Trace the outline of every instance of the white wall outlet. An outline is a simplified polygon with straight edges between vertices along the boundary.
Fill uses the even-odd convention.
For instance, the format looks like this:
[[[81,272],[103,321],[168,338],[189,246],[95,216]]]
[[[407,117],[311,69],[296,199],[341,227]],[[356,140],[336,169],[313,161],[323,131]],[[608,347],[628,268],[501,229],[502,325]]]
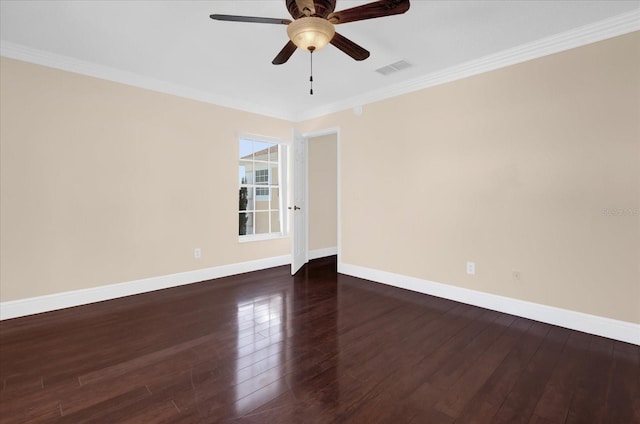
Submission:
[[[197,259],[201,258],[201,248],[195,248],[194,251],[194,258]]]
[[[521,275],[520,271],[512,271],[512,275],[514,282],[520,282],[521,280]]]
[[[467,262],[466,266],[466,270],[468,275],[475,275],[475,263],[473,262]]]

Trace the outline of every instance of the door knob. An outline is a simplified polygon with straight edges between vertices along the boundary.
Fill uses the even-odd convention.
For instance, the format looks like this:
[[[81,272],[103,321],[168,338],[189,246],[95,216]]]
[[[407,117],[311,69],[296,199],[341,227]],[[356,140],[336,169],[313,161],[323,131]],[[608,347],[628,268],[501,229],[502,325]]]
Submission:
[[[294,205],[292,208],[291,206],[287,208],[290,210],[293,209],[294,211],[296,210],[300,210],[301,208],[297,206]]]

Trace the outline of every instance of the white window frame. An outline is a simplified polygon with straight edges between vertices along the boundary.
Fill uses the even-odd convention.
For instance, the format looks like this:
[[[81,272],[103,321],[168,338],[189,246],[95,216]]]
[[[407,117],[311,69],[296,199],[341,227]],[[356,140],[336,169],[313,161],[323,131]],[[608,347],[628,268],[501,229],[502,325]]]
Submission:
[[[283,238],[288,237],[288,228],[286,208],[288,191],[287,184],[287,166],[288,168],[287,155],[290,143],[280,139],[253,134],[239,133],[236,142],[238,155],[236,155],[237,167],[239,166],[240,160],[240,144],[242,140],[254,141],[279,145],[278,152],[278,177],[279,203],[278,208],[280,223],[280,232],[274,232],[262,234],[238,235],[238,239],[240,243],[264,240]],[[268,185],[258,185],[254,183],[248,186],[264,188],[273,188],[272,181],[272,174],[268,173]],[[255,210],[250,210],[242,211],[238,210],[237,214],[244,212],[249,213],[253,213],[255,218]],[[259,200],[258,197],[264,197],[263,200],[267,200],[269,196],[259,195],[254,200]],[[241,188],[244,184],[238,183],[237,188]],[[237,197],[235,203],[237,205]]]
[[[255,200],[267,201],[269,196],[268,192],[272,185],[272,177],[269,169],[264,170],[254,170],[254,179],[255,191]],[[258,184],[258,171],[266,171],[266,184]],[[262,194],[258,194],[258,190],[264,190],[268,190],[266,195]],[[278,160],[280,162],[280,154]]]

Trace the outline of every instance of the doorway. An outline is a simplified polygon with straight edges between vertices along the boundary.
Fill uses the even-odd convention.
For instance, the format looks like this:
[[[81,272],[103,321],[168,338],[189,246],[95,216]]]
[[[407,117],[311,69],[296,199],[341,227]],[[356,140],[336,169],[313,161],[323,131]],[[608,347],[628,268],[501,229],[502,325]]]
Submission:
[[[308,160],[307,172],[308,226],[308,256],[309,260],[330,256],[338,254],[339,238],[338,220],[339,200],[338,192],[339,188],[338,169],[338,132],[334,131],[317,134],[306,135],[307,142]]]
[[[293,130],[294,151],[292,155],[293,205],[289,207],[292,213],[292,225],[293,235],[291,272],[293,276],[306,263],[310,260],[335,255],[340,256],[340,168],[339,164],[340,136],[339,129],[335,128],[302,135]]]

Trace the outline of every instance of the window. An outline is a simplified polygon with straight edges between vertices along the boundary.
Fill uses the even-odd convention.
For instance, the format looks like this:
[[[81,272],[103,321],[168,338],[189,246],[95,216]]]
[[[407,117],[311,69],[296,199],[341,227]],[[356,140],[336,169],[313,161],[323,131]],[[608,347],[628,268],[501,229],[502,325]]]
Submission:
[[[285,150],[284,146],[276,142],[269,142],[255,139],[241,138],[239,142],[239,229],[238,233],[241,240],[258,239],[282,235],[284,226],[281,199],[284,191],[280,182],[282,177]]]
[[[269,184],[269,178],[268,180],[269,170],[267,169],[260,169],[255,171],[255,181],[257,185]],[[256,187],[256,196],[267,195],[269,194],[269,189],[261,187]]]

